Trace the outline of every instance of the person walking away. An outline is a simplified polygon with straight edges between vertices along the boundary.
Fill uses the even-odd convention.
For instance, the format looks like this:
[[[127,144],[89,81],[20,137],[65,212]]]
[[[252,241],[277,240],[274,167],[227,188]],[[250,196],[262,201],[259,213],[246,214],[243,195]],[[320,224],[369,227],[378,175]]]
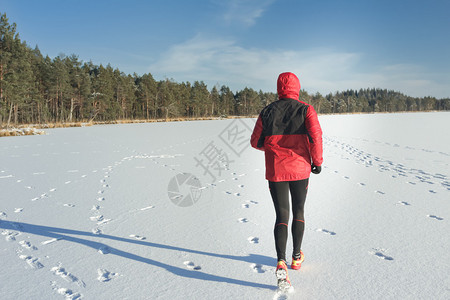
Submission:
[[[304,259],[304,255],[301,249],[305,225],[304,208],[308,187],[310,173],[319,174],[323,160],[322,131],[316,112],[313,106],[299,100],[300,84],[298,77],[293,73],[287,72],[279,75],[277,82],[278,100],[265,107],[260,113],[251,136],[251,146],[265,153],[266,177],[276,213],[276,219],[274,229],[275,245],[278,263],[276,269],[279,289],[288,289],[291,285],[288,274],[286,259],[286,249],[290,209],[289,194],[291,197],[293,218],[291,228],[293,243],[293,248],[291,268],[295,270],[299,270]]]

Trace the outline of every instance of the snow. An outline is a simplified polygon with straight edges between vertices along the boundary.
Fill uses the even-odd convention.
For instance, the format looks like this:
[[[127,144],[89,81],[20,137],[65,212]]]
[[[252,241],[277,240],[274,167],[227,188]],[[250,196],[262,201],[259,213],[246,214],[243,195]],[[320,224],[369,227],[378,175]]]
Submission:
[[[289,272],[295,291],[286,295],[277,293],[274,269],[276,264],[273,237],[274,211],[264,174],[264,157],[262,152],[249,148],[248,141],[255,119],[245,119],[163,123],[113,125],[45,130],[47,135],[0,138],[0,254],[2,265],[0,272],[0,299],[450,299],[450,241],[448,237],[450,214],[450,141],[446,132],[450,113],[425,113],[319,116],[324,132],[324,166],[321,175],[312,175],[306,205],[306,230],[302,249],[306,257],[301,270]]]
[[[0,137],[5,136],[14,136],[33,135],[39,135],[44,134],[44,131],[40,130],[35,129],[37,128],[29,127],[25,127],[23,128],[18,128],[4,129],[0,129]]]

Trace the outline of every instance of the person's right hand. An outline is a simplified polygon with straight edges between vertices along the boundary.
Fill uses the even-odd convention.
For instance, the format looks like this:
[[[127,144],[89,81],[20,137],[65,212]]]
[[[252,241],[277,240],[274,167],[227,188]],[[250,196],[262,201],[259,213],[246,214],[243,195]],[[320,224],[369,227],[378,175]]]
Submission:
[[[311,168],[311,172],[315,174],[319,174],[321,171],[321,166],[316,166],[313,164]]]

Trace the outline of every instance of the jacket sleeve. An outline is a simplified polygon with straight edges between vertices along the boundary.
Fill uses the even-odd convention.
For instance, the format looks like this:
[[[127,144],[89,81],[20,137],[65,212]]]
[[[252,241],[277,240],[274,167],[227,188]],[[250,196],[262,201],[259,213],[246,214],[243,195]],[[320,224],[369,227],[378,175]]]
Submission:
[[[317,113],[311,104],[308,108],[305,121],[306,128],[308,132],[310,139],[310,151],[312,163],[317,166],[321,166],[323,162],[323,151],[322,134],[322,130],[318,118]]]
[[[253,131],[250,142],[252,147],[259,150],[264,151],[264,146],[260,147],[258,147],[258,141],[260,140],[262,133],[263,129],[261,115],[258,118]]]

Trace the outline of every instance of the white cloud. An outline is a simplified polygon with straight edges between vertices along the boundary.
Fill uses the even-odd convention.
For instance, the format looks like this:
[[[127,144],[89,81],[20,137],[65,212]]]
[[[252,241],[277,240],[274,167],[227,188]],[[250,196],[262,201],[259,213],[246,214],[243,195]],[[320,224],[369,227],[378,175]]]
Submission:
[[[228,24],[239,23],[239,25],[252,26],[256,23],[257,19],[261,17],[266,10],[275,0],[231,0],[227,1],[217,1],[215,2],[223,8],[223,20]]]
[[[389,90],[399,91],[409,96],[419,97],[432,96],[439,98],[450,97],[450,88],[447,83],[450,81],[450,74],[441,74],[429,71],[423,66],[411,64],[394,64],[392,65],[386,65],[378,67],[379,68],[374,67],[370,70],[363,72],[359,72],[354,82],[349,82],[354,88],[375,87],[385,88]],[[350,77],[350,73],[347,77]]]
[[[362,53],[341,52],[328,49],[313,49],[306,51],[287,50],[279,49],[269,50],[254,48],[244,48],[239,46],[232,40],[217,38],[209,38],[199,35],[192,39],[171,48],[163,54],[157,62],[149,67],[148,71],[160,79],[166,77],[175,79],[177,82],[203,80],[210,88],[216,84],[229,86],[234,92],[248,86],[257,90],[276,92],[276,80],[279,73],[287,71],[294,72],[299,78],[303,89],[312,93],[319,92],[323,94],[350,89],[370,88],[374,87],[392,89],[413,96],[425,96],[448,97],[450,92],[445,80],[433,80],[433,74],[425,74],[419,66],[413,65],[395,65],[375,67],[365,70],[361,67],[364,57]]]

